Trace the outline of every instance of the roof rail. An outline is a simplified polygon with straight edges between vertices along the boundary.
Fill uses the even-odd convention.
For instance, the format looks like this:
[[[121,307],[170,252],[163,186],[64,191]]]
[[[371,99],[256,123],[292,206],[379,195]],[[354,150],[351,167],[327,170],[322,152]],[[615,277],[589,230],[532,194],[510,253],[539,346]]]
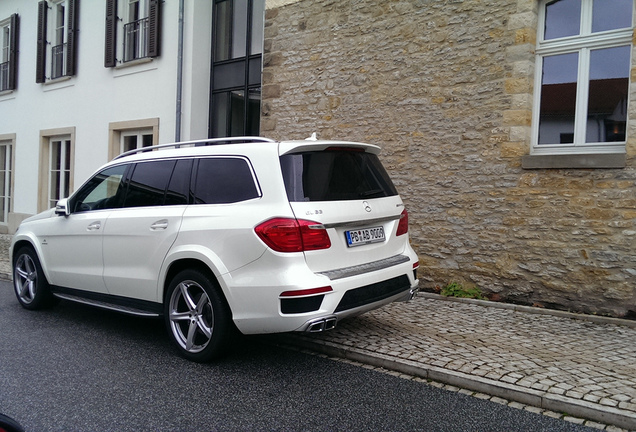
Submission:
[[[183,146],[199,146],[218,145],[234,143],[241,143],[264,142],[273,143],[277,141],[268,138],[244,136],[242,137],[235,137],[213,138],[180,142],[155,145],[131,150],[123,153],[115,157],[114,160],[128,156],[133,154],[151,151],[164,148],[179,148]]]

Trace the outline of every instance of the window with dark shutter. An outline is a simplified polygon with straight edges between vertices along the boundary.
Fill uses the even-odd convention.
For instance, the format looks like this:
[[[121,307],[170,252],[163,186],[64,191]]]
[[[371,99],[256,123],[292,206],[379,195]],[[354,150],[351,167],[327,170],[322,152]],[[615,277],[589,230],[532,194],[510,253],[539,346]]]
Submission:
[[[116,67],[116,54],[117,48],[116,44],[117,28],[117,0],[106,0],[106,12],[105,35],[105,52],[104,67]]]
[[[38,16],[37,39],[36,75],[36,83],[44,83],[46,79],[46,55],[47,41],[46,37],[47,31],[47,16],[48,6],[46,1],[43,0],[38,3]]]
[[[17,87],[17,81],[18,47],[19,25],[19,18],[17,14],[13,14],[11,17],[10,26],[10,35],[9,58],[8,81],[7,90],[15,90]]]
[[[148,45],[148,57],[158,57],[160,53],[161,19],[161,4],[160,0],[150,0],[149,6]]]

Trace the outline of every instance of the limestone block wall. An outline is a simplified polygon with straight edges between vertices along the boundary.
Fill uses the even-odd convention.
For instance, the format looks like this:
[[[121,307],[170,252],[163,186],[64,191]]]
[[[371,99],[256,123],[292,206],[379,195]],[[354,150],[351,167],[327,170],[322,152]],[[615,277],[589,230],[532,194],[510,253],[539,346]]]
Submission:
[[[538,2],[534,0],[268,0],[266,13],[261,134],[274,138],[306,138],[316,131],[319,138],[357,140],[381,145],[381,156],[409,209],[411,241],[421,260],[421,285],[426,289],[456,281],[479,286],[489,297],[514,302],[618,316],[636,316],[636,169],[636,90],[631,92],[626,169],[587,169],[523,170],[520,158],[530,153],[530,144]]]

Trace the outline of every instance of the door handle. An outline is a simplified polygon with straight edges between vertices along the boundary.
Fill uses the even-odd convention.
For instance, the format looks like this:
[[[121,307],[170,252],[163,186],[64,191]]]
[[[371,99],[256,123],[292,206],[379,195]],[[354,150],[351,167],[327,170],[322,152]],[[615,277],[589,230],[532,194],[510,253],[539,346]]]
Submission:
[[[101,227],[101,221],[95,221],[88,225],[87,230],[90,231],[99,230]]]
[[[151,230],[165,230],[168,226],[168,220],[163,219],[165,220],[160,220],[152,224],[150,227]]]

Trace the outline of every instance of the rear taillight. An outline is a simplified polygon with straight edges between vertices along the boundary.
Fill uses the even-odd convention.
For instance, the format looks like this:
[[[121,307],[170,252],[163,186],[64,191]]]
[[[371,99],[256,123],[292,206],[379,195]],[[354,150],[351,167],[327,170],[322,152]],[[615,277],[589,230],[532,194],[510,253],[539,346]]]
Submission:
[[[260,224],[255,228],[255,232],[262,241],[273,250],[280,252],[301,252],[314,250],[327,249],[331,247],[331,243],[326,229],[320,223],[306,220],[299,220],[291,218],[272,218]]]
[[[406,209],[404,209],[400,216],[400,218],[397,229],[396,236],[398,236],[403,235],[408,233],[408,213]]]

